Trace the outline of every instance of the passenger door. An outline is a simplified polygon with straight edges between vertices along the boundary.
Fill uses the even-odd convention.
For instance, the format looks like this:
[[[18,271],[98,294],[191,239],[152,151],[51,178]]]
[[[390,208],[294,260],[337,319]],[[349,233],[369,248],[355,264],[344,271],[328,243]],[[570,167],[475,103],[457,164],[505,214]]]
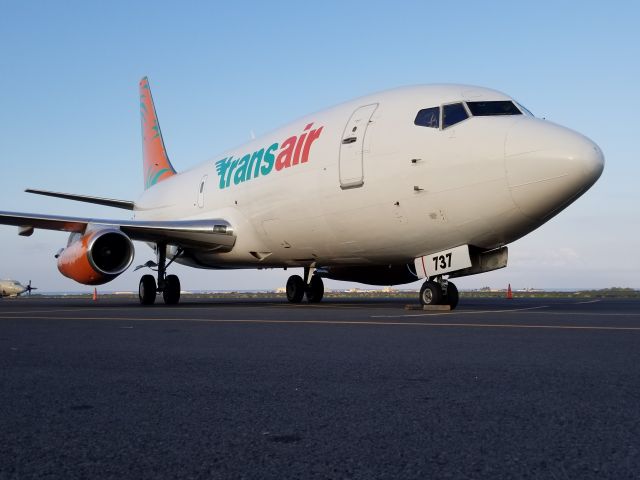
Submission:
[[[339,167],[340,185],[342,189],[361,187],[364,183],[364,160],[365,156],[364,143],[367,128],[371,118],[378,105],[377,103],[360,107],[353,112],[344,130],[341,142],[340,149]]]

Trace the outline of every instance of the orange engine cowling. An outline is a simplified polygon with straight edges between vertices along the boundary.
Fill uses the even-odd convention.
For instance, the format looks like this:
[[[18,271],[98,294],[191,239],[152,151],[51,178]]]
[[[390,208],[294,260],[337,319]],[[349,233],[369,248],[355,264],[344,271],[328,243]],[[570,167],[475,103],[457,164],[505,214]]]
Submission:
[[[72,233],[70,237],[66,248],[57,255],[59,271],[65,276],[85,285],[99,285],[109,282],[125,271],[132,263],[134,255],[134,246],[128,236],[116,229],[101,229],[87,232],[83,235],[78,233]]]

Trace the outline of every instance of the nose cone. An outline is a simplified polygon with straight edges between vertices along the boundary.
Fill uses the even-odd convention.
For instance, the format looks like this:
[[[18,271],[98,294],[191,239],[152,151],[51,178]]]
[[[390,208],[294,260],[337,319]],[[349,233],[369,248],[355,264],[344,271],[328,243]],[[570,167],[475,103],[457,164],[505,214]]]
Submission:
[[[589,139],[573,131],[546,121],[528,118],[522,118],[508,132],[505,144],[505,163],[508,182],[513,200],[524,215],[535,220],[543,220],[562,210],[590,188],[600,176],[604,167],[604,156],[599,147]]]

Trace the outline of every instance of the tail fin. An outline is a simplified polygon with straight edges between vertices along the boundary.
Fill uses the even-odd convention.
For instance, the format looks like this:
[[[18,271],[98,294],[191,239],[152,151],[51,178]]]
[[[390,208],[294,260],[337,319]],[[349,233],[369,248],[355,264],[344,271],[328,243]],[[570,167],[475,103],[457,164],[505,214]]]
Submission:
[[[165,148],[149,85],[148,78],[144,77],[140,82],[140,100],[143,152],[143,170],[145,189],[147,189],[159,182],[176,174],[176,172],[169,159]]]

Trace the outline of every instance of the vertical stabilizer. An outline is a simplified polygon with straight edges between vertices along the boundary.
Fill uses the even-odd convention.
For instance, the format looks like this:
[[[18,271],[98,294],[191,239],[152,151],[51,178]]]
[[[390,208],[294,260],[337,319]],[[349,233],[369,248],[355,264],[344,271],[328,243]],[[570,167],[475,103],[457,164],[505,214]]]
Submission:
[[[164,144],[149,85],[148,78],[144,77],[140,82],[140,101],[141,117],[143,152],[143,170],[145,189],[147,189],[159,182],[176,174],[176,172],[169,160]]]

